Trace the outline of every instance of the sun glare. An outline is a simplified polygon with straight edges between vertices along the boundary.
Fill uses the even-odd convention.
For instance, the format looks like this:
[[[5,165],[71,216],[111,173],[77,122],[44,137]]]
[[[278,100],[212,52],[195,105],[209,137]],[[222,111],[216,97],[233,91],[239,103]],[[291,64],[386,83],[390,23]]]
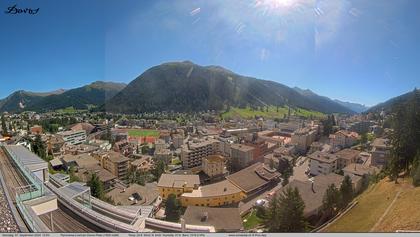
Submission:
[[[281,8],[288,8],[292,6],[296,1],[297,0],[257,0],[256,2],[256,6],[263,6],[268,7],[272,9]]]

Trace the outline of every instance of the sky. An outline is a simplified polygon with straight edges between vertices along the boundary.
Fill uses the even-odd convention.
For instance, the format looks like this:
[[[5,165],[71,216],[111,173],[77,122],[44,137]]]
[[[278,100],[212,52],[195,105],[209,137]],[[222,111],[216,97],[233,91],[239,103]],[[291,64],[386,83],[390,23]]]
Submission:
[[[181,0],[177,1],[157,0],[75,0],[67,1],[45,0],[41,1],[27,0],[14,1],[4,0],[0,2],[0,26],[2,30],[0,37],[0,99],[16,90],[45,91],[78,87],[99,80],[129,83],[150,67],[166,62],[188,60],[201,65],[219,65],[240,74],[278,82],[288,86],[309,89],[321,95],[336,99],[369,105],[373,105],[420,87],[420,13],[420,0],[377,0],[373,1],[319,0]],[[36,15],[12,15],[3,13],[14,4],[22,8],[41,8]]]

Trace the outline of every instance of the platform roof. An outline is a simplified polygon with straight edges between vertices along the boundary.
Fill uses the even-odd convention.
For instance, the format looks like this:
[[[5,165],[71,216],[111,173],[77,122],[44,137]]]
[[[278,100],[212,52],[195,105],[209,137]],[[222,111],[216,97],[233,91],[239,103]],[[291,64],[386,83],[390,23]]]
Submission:
[[[80,196],[85,193],[87,192],[90,196],[90,188],[86,186],[85,187],[82,183],[76,182],[74,182],[60,188],[59,189],[62,194],[68,197],[73,199],[74,198]]]
[[[5,147],[9,154],[14,155],[25,167],[31,171],[36,171],[44,169],[48,169],[48,164],[47,162],[43,160],[35,154],[30,151],[25,147],[20,145],[6,145]]]

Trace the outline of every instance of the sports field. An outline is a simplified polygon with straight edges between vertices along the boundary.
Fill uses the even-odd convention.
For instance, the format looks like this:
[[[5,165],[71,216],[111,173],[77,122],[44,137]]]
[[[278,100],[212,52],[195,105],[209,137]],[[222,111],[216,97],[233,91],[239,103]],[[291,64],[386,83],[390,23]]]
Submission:
[[[140,129],[132,129],[128,131],[128,135],[132,137],[157,137],[159,136],[159,132],[156,130],[148,130],[144,129],[138,130]]]

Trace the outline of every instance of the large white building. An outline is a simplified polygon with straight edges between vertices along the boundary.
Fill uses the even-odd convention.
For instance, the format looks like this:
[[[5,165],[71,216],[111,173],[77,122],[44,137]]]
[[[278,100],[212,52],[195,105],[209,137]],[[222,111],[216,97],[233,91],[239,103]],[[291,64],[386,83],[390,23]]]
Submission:
[[[310,160],[309,169],[310,167],[310,174],[313,175],[317,175],[322,174],[327,175],[331,173],[336,172],[338,171],[338,167],[337,162],[338,158],[335,154],[325,153],[320,151],[316,151],[308,156]]]
[[[83,143],[86,142],[86,131],[84,130],[78,130],[74,131],[65,131],[57,134],[61,135],[66,145],[78,145]]]

